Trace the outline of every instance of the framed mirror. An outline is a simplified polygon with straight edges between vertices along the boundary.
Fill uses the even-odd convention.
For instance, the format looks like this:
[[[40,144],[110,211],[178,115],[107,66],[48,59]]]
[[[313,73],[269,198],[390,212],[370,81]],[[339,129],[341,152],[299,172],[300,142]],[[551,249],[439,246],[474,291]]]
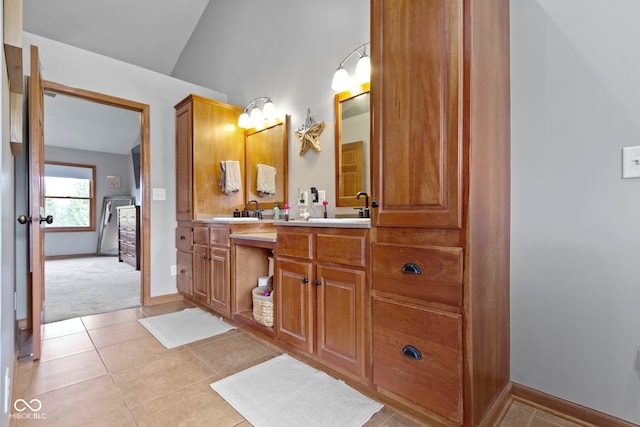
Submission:
[[[245,186],[246,202],[257,199],[259,209],[272,209],[276,200],[279,204],[279,208],[283,208],[284,203],[287,199],[288,177],[288,151],[289,115],[278,121],[274,125],[261,129],[248,129],[245,133]],[[252,203],[251,208],[255,207]]]
[[[349,206],[362,206],[363,202],[356,199],[356,193],[363,191],[370,195],[370,84],[366,83],[351,90],[335,94],[335,144],[336,150],[335,155],[336,163],[335,167],[336,179],[336,206],[342,207]]]
[[[98,242],[96,254],[99,255],[114,256],[118,256],[118,230],[117,207],[133,205],[135,199],[131,196],[108,196],[103,198],[103,204],[101,220],[98,227],[99,231]]]

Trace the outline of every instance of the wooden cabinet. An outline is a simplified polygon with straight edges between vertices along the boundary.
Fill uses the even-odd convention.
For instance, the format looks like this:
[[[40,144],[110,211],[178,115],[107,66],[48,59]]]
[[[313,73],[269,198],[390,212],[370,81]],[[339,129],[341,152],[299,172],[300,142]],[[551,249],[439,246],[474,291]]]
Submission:
[[[278,228],[278,239],[276,253],[276,336],[279,341],[305,353],[312,354],[324,363],[366,384],[368,377],[368,332],[366,311],[368,290],[367,274],[365,268],[368,256],[368,229],[305,228],[284,226]]]
[[[117,207],[118,233],[118,241],[119,249],[118,253],[120,262],[125,262],[140,270],[140,206],[125,206]]]
[[[371,314],[373,386],[409,414],[433,425],[492,426],[505,404],[509,379],[509,261],[510,133],[509,98],[509,9],[507,0],[465,2],[461,0],[397,1],[372,0],[371,80],[372,146],[372,198],[377,206],[372,209],[373,241]]]
[[[176,244],[177,252],[176,256],[177,274],[177,291],[188,296],[193,296],[193,246],[192,227],[176,227]]]
[[[210,226],[194,226],[193,262],[193,298],[195,302],[205,305],[224,315],[230,315],[230,260],[228,243],[220,245],[215,236],[229,233],[228,228],[215,229]]]
[[[237,120],[243,109],[238,107],[194,95],[190,95],[175,106],[176,114],[176,221],[191,221],[201,214],[228,214],[236,208],[243,207],[245,202],[244,190],[228,195],[223,192],[220,186],[220,160],[235,160],[240,162],[241,176],[244,176],[244,130],[237,127]]]

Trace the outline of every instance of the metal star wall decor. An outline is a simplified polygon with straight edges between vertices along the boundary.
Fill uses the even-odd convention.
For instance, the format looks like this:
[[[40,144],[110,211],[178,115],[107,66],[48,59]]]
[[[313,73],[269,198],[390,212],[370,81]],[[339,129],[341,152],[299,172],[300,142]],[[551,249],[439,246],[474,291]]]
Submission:
[[[299,154],[301,157],[309,148],[313,148],[317,152],[321,151],[319,137],[325,126],[325,122],[316,123],[311,117],[310,108],[307,111],[307,116],[304,124],[299,128],[295,130],[295,132],[301,142],[301,146]]]

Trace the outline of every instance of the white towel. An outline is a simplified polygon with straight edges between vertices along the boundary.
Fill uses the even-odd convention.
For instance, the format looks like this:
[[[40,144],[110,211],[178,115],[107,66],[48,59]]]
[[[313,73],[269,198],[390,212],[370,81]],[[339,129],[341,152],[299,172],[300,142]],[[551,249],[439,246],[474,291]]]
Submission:
[[[241,186],[240,167],[239,161],[229,160],[220,162],[221,173],[220,186],[222,187],[222,191],[228,195],[236,192],[240,190]]]
[[[257,164],[257,191],[262,195],[276,195],[276,181],[275,183],[276,168],[268,165],[261,164]]]

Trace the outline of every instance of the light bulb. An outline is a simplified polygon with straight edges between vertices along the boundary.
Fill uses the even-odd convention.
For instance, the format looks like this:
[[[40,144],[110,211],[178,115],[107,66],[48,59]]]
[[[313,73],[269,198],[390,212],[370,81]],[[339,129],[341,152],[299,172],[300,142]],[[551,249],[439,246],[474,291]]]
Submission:
[[[239,117],[238,122],[238,127],[242,128],[247,129],[252,127],[251,122],[249,115],[248,115],[245,110]]]
[[[274,105],[271,101],[272,100],[268,100],[264,105],[262,109],[262,113],[264,117],[265,120],[270,121],[274,120],[276,116],[276,109]]]
[[[355,79],[357,83],[362,84],[370,81],[371,66],[370,63],[370,57],[365,54],[358,60],[356,67],[355,74]]]
[[[264,120],[262,112],[258,107],[254,107],[256,108],[253,108],[250,114],[250,119],[253,126],[254,127],[258,128],[262,126]]]
[[[333,90],[337,92],[341,92],[347,90],[350,86],[350,78],[346,70],[341,65],[334,74],[331,86]]]

